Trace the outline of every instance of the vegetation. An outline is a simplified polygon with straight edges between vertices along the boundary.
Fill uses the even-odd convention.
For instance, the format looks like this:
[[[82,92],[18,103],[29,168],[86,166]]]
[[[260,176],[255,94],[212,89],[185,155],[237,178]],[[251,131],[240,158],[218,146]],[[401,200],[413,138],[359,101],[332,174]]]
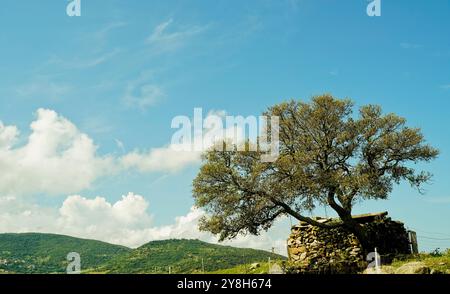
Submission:
[[[424,161],[430,161],[438,156],[438,151],[426,143],[420,129],[406,126],[406,120],[394,114],[383,114],[380,106],[370,105],[360,107],[358,116],[353,114],[353,103],[349,100],[341,100],[328,95],[314,97],[310,103],[294,101],[279,104],[269,108],[263,115],[279,117],[279,132],[280,154],[275,162],[262,162],[263,151],[253,152],[249,149],[238,146],[223,148],[224,142],[220,144],[221,149],[214,148],[204,154],[204,163],[193,183],[193,191],[197,206],[206,210],[210,215],[201,220],[200,229],[219,235],[221,240],[232,239],[242,232],[248,232],[256,235],[270,227],[276,219],[284,215],[290,215],[297,219],[318,227],[329,228],[340,226],[355,234],[364,248],[369,248],[367,242],[368,237],[362,226],[351,216],[354,203],[369,199],[387,199],[394,185],[404,180],[420,190],[421,185],[431,179],[431,174],[415,170],[412,164]],[[327,205],[339,215],[339,222],[322,223],[306,216],[304,212],[313,210],[318,205]],[[245,147],[250,147],[250,142],[246,142]]]
[[[393,264],[383,265],[384,272],[389,272],[393,273],[397,269],[406,264],[413,262],[422,262],[433,271],[437,273],[450,274],[450,249],[445,252],[441,252],[437,255],[436,252],[426,253],[421,253],[417,255],[404,256],[400,257],[391,263]],[[214,274],[267,274],[269,271],[269,266],[268,262],[260,263],[260,266],[255,268],[252,264],[244,264],[233,267],[226,269],[209,272],[209,273]],[[287,264],[283,261],[276,261],[271,263],[272,266],[275,262],[282,267]],[[388,270],[389,267],[392,270]]]
[[[68,252],[78,252],[81,257],[81,265],[83,273],[168,273],[170,265],[172,273],[196,273],[207,272],[234,267],[241,264],[267,261],[269,257],[273,260],[281,260],[285,257],[260,250],[236,248],[211,244],[195,240],[176,240],[154,241],[135,249],[125,247],[92,240],[88,240],[59,235],[28,233],[26,234],[0,234],[0,273],[65,273],[68,263],[66,259]]]
[[[419,261],[422,262],[432,270],[442,273],[450,274],[450,249],[448,249],[444,252],[440,252],[439,250],[429,253],[421,253],[417,255],[413,255],[403,258],[395,260],[391,265],[395,268],[397,268],[409,262]]]
[[[68,253],[73,252],[79,253],[82,257],[82,268],[95,268],[108,261],[115,256],[126,253],[131,249],[121,246],[115,245],[93,240],[88,240],[65,236],[49,234],[29,233],[23,234],[0,234],[0,271],[15,273],[65,273],[68,262],[66,258]]]
[[[264,262],[260,263],[258,267],[256,267],[251,264],[244,264],[229,268],[208,272],[208,274],[268,274],[270,269],[274,264],[278,264],[280,267],[280,269],[283,265],[283,261],[279,260],[275,260],[270,262]]]
[[[125,254],[111,260],[98,270],[102,272],[111,273],[168,273],[170,268],[170,273],[198,273],[214,271],[220,269],[224,269],[247,263],[267,261],[269,257],[275,260],[284,259],[282,256],[259,250],[237,248],[206,243],[198,240],[165,240],[151,242]]]

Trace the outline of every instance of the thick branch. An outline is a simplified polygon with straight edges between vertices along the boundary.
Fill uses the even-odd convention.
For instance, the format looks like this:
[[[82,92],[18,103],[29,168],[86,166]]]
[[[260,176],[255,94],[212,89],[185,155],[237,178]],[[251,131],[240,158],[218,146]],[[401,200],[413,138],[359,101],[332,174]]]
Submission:
[[[327,197],[327,201],[331,208],[333,208],[337,213],[340,217],[344,221],[352,218],[351,213],[351,211],[347,211],[336,202],[334,197],[335,193],[334,190],[330,190],[328,193]]]
[[[303,216],[296,211],[291,208],[290,206],[283,202],[278,200],[274,197],[270,197],[270,201],[271,201],[275,204],[283,208],[285,212],[292,216],[296,218],[297,220],[306,222],[311,225],[323,228],[334,228],[342,226],[342,223],[335,223],[331,224],[321,223],[312,219],[308,217]]]

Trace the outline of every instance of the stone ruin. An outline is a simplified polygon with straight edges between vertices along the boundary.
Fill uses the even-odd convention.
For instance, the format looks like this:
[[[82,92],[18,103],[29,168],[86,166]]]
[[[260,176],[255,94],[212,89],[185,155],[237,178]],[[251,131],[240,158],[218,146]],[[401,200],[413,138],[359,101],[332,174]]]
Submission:
[[[315,274],[344,273],[357,273],[363,271],[368,265],[367,258],[364,253],[358,240],[353,234],[340,227],[331,229],[326,229],[313,226],[305,222],[301,222],[297,225],[293,226],[291,234],[287,242],[288,246],[288,252],[289,264],[285,270],[289,273],[311,273]],[[407,232],[404,227],[403,223],[391,220],[391,218],[387,217],[387,212],[382,213],[368,214],[353,217],[364,226],[368,232],[370,248],[376,248],[381,257],[382,264],[390,263],[395,256],[402,255],[411,254],[411,248]],[[337,219],[316,217],[315,220],[324,223],[335,221]]]

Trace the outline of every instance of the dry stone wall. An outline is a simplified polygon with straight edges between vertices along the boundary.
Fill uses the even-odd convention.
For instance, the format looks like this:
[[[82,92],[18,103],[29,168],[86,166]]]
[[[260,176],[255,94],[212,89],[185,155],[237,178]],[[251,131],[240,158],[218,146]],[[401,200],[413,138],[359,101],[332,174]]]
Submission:
[[[357,238],[351,233],[342,228],[327,229],[316,227],[304,222],[300,222],[299,224],[292,227],[292,231],[288,241],[288,250],[289,264],[287,271],[293,273],[355,273],[363,271],[367,266],[366,256]],[[404,227],[403,223],[391,220],[390,218],[386,217],[387,213],[373,214],[356,217],[359,222],[364,225],[369,234],[369,244],[379,252],[382,257],[382,262],[387,263],[391,261],[394,256],[401,254],[410,254],[410,249],[407,232]],[[325,222],[334,221],[331,218],[315,218],[321,222]]]

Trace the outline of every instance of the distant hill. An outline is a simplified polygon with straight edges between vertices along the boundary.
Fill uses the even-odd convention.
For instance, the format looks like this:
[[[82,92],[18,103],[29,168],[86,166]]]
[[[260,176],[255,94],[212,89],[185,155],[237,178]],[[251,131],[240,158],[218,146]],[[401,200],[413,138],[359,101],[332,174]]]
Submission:
[[[197,240],[165,240],[163,241],[153,241],[125,254],[119,256],[108,261],[104,266],[100,268],[101,272],[112,273],[168,273],[170,267],[171,273],[200,273],[203,271],[208,272],[228,268],[247,263],[267,261],[269,257],[273,260],[282,260],[286,257],[260,250],[242,248],[238,248],[207,243]]]
[[[244,264],[267,261],[269,257],[273,260],[282,260],[286,257],[260,250],[237,248],[206,243],[198,240],[174,240],[154,241],[146,244],[136,249],[132,249],[122,246],[110,244],[104,242],[51,234],[27,233],[23,234],[0,234],[0,272],[13,273],[65,273],[67,265],[66,257],[69,252],[78,252],[81,256],[81,264],[83,272],[90,273],[168,273],[170,265],[171,273],[189,273],[208,272],[235,267]]]
[[[101,241],[89,240],[60,235],[33,233],[25,233],[23,234],[0,234],[0,270],[15,273],[65,273],[67,265],[67,254],[71,252],[78,252],[81,256],[82,268],[96,268],[108,261],[112,258],[132,250],[123,246],[109,244]]]

